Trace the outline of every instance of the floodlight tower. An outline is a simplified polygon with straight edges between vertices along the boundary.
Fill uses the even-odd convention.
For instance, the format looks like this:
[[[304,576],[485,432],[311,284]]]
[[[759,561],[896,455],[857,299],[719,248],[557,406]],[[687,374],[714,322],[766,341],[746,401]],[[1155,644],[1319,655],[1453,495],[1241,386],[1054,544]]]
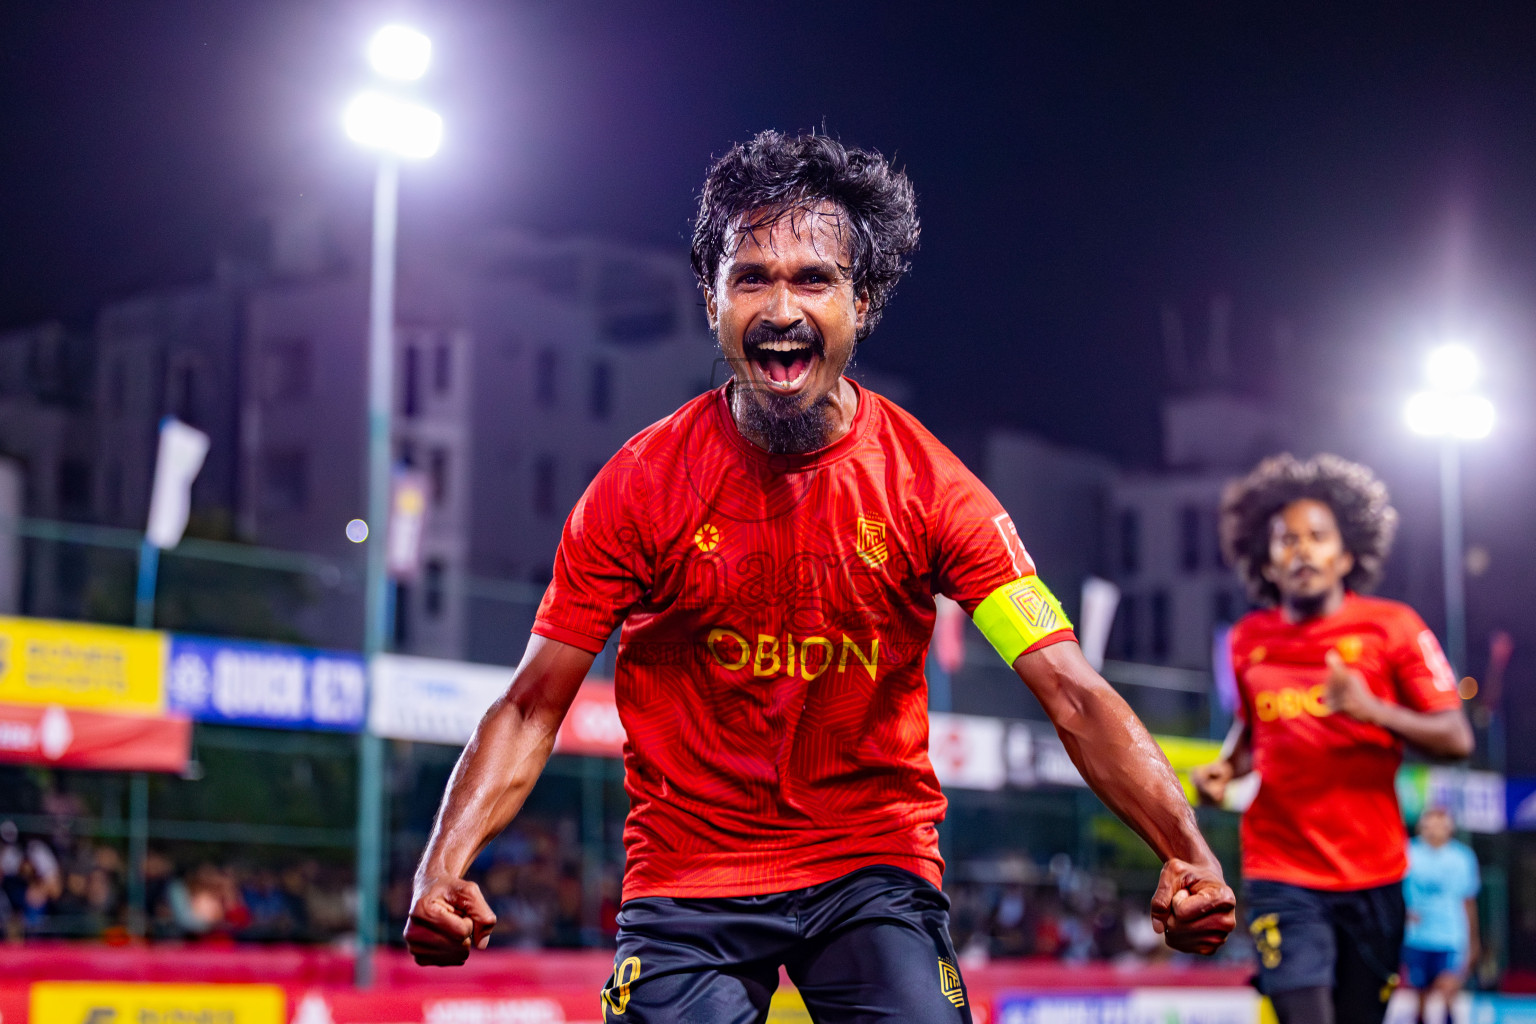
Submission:
[[[366,557],[364,656],[370,664],[385,649],[391,600],[385,560],[391,471],[391,422],[393,387],[394,298],[399,160],[428,158],[438,149],[442,134],[442,117],[426,107],[394,92],[371,90],[359,94],[345,110],[344,127],[351,139],[380,153],[374,188],[369,326],[369,378],[367,426],[368,534]],[[360,737],[357,837],[357,985],[365,988],[373,983],[372,952],[377,939],[383,836],[383,740],[365,726]],[[368,61],[376,74],[397,83],[412,82],[424,75],[431,60],[431,41],[422,33],[400,24],[380,28],[368,45]]]
[[[1425,365],[1429,388],[1411,395],[1404,410],[1409,429],[1418,435],[1440,438],[1440,482],[1447,655],[1456,674],[1466,673],[1465,572],[1462,510],[1460,445],[1465,441],[1486,438],[1492,431],[1495,415],[1493,402],[1473,390],[1482,369],[1474,351],[1459,344],[1445,344],[1431,351]]]

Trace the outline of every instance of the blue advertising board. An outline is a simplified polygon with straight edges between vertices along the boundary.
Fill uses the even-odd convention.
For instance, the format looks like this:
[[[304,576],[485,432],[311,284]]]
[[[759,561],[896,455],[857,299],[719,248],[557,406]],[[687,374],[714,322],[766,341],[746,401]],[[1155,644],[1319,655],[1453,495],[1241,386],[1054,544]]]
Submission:
[[[187,713],[196,721],[275,728],[359,732],[365,719],[367,687],[365,664],[359,655],[268,643],[217,639],[172,634],[167,666],[166,691],[168,709]]]

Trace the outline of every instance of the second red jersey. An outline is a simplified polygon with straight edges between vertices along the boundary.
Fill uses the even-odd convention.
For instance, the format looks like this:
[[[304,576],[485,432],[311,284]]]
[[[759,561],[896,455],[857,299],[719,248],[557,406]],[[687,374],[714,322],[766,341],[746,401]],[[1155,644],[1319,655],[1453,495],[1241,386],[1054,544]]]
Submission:
[[[1395,776],[1402,759],[1402,743],[1389,731],[1331,711],[1324,702],[1327,651],[1336,650],[1378,698],[1423,712],[1459,708],[1454,677],[1433,634],[1411,608],[1398,602],[1347,594],[1338,612],[1313,620],[1289,624],[1275,609],[1250,613],[1233,628],[1232,656],[1241,698],[1240,712],[1250,727],[1254,769],[1261,777],[1259,790],[1242,821],[1243,875],[1324,890],[1362,889],[1397,882],[1407,873],[1406,838],[1395,790]]]
[[[615,680],[617,706],[626,729],[627,857],[623,898],[728,896],[779,892],[825,882],[867,865],[891,865],[940,882],[936,828],[947,806],[929,761],[925,660],[935,617],[934,593],[949,595],[969,611],[999,587],[1035,571],[1010,521],[991,493],[910,415],[863,388],[851,431],[827,448],[800,456],[771,455],[745,441],[732,420],[723,389],[707,393],[631,440],[594,479],[567,522],[534,632],[596,653],[622,621]],[[1073,636],[1065,630],[1037,641],[1036,646]]]

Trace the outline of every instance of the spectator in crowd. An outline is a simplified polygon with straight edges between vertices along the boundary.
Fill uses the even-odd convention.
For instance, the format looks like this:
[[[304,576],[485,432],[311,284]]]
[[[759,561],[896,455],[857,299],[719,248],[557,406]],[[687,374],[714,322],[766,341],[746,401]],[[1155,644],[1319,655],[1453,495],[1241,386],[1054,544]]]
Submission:
[[[1443,1000],[1445,1017],[1449,1020],[1452,1003],[1480,952],[1476,898],[1481,883],[1477,859],[1469,848],[1454,838],[1454,820],[1447,809],[1433,806],[1425,810],[1418,821],[1418,837],[1409,844],[1409,870],[1404,883],[1407,923],[1403,952],[1405,972],[1410,985],[1417,991],[1417,1016],[1420,1024],[1426,1020],[1426,1004],[1432,994]]]

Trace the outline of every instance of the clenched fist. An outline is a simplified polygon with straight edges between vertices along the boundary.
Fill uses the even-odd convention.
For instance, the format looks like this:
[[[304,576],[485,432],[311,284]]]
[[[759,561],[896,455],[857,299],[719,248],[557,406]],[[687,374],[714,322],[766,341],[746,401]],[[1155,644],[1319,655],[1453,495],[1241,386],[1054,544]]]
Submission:
[[[430,877],[418,880],[408,921],[404,934],[407,946],[418,964],[432,966],[456,966],[465,963],[472,949],[485,949],[497,920],[476,884],[459,878]]]
[[[1171,948],[1181,951],[1209,955],[1221,946],[1235,926],[1235,896],[1225,883],[1219,867],[1194,865],[1178,859],[1170,859],[1163,867],[1157,888],[1151,900],[1151,912],[1154,928]]]

